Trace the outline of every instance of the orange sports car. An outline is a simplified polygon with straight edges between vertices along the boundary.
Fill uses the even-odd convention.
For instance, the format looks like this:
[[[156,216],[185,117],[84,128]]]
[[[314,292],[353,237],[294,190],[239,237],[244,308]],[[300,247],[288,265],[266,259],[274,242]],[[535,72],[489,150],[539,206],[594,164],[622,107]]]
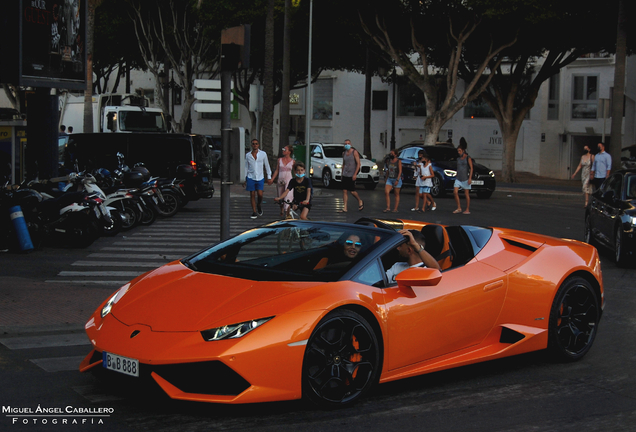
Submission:
[[[578,241],[555,238],[508,229],[467,226],[444,226],[404,220],[361,219],[354,224],[305,221],[282,221],[255,228],[181,260],[164,265],[127,283],[100,305],[84,327],[94,347],[81,364],[80,371],[94,370],[132,380],[156,382],[172,399],[222,403],[247,403],[305,398],[322,405],[345,405],[355,402],[375,384],[546,348],[558,359],[570,361],[581,359],[592,346],[604,305],[601,265],[595,248]],[[426,238],[426,250],[439,262],[441,270],[414,265],[389,279],[386,272],[405,259],[398,249],[407,239],[398,229],[418,230]]]

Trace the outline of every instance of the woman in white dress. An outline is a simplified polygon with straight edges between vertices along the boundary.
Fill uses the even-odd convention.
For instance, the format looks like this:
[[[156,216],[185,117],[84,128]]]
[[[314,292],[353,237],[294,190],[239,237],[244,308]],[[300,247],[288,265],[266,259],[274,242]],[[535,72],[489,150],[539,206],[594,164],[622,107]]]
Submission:
[[[276,180],[277,192],[277,196],[282,196],[287,188],[289,182],[293,176],[293,171],[294,159],[292,158],[293,154],[293,147],[290,145],[286,145],[281,151],[283,156],[277,160],[276,169],[271,178]],[[282,202],[280,204],[280,216],[281,218],[287,214],[288,205]],[[286,200],[292,200],[288,193]]]
[[[587,207],[589,201],[589,197],[593,190],[592,185],[590,181],[590,172],[592,165],[594,161],[594,156],[591,152],[589,146],[585,145],[584,148],[584,153],[581,157],[580,162],[575,172],[573,173],[571,178],[573,179],[580,170],[581,172],[582,186],[582,190],[584,194],[585,198],[585,207]]]

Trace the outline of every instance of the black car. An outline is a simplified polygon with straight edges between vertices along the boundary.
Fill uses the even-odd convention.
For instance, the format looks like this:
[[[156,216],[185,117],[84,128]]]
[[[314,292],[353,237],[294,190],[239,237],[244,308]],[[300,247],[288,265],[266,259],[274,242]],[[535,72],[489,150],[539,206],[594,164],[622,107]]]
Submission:
[[[434,145],[425,145],[423,141],[414,141],[395,150],[402,162],[403,180],[404,185],[415,185],[414,165],[418,158],[418,152],[423,149],[430,158],[435,177],[432,179],[433,185],[430,192],[434,198],[440,197],[453,190],[457,169],[457,149],[448,143],[441,143]],[[479,198],[490,198],[496,187],[496,182],[494,172],[488,168],[473,161],[473,174],[470,192],[476,193]]]
[[[615,262],[620,266],[624,266],[634,259],[636,240],[636,169],[618,171],[611,175],[593,195],[585,213],[585,241],[590,244],[599,244],[613,250]]]

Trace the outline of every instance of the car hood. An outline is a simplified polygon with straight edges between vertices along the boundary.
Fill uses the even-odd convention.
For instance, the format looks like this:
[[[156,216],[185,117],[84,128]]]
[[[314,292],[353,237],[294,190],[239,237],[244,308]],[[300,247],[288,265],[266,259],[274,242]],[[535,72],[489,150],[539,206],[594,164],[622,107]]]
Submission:
[[[256,306],[303,289],[323,283],[321,282],[260,282],[192,271],[178,261],[159,268],[133,281],[128,290],[113,307],[111,314],[126,325],[141,324],[148,325],[155,331],[201,331],[215,326],[236,323],[223,321]],[[264,318],[261,316],[253,316],[245,319]],[[272,310],[271,316],[279,311]]]
[[[433,165],[438,167],[442,169],[448,169],[456,171],[457,169],[457,161],[433,161]],[[479,174],[488,174],[491,170],[487,167],[478,163],[473,162],[473,166],[475,171]]]
[[[328,163],[342,164],[343,160],[341,157],[327,157],[323,159],[325,163],[330,164]],[[376,163],[366,159],[362,158],[360,158],[361,167],[362,166],[367,166],[372,167],[377,164]]]

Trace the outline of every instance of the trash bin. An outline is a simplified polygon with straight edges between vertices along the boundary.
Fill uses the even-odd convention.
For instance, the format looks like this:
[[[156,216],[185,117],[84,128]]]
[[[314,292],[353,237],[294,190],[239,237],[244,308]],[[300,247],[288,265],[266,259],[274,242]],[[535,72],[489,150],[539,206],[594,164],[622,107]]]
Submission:
[[[293,156],[296,161],[299,161],[305,163],[306,157],[306,146],[302,145],[298,145],[294,146],[294,154]]]

